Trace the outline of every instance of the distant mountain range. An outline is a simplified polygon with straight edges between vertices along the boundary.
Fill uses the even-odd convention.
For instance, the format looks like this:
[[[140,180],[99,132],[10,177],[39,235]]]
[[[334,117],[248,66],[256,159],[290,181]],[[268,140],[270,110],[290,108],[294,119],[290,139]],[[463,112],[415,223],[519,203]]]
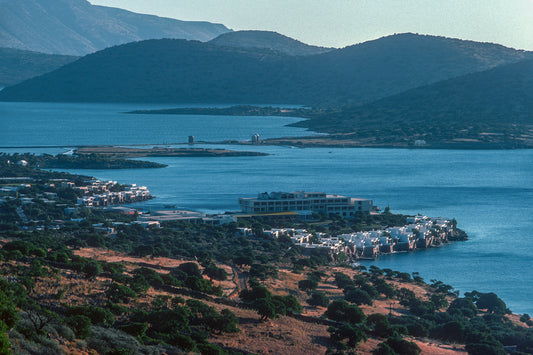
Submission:
[[[82,0],[0,0],[0,47],[14,48],[56,54],[83,55],[112,46],[145,39],[174,38],[207,41],[231,30],[222,25],[205,22],[191,22],[134,13],[122,9],[91,5],[88,1]]]
[[[84,57],[53,72],[5,89],[0,94],[0,100],[35,101],[118,102],[288,103],[321,106],[334,106],[366,103],[421,86],[533,57],[530,52],[519,51],[498,45],[438,37],[409,34],[399,34],[320,54],[301,56],[292,56],[268,48],[240,48],[183,40],[150,40],[113,47]]]
[[[216,45],[240,48],[260,48],[274,50],[288,55],[301,56],[311,55],[325,53],[335,49],[308,45],[299,41],[272,31],[249,31],[238,31],[225,33],[210,41],[209,42]]]
[[[0,48],[0,87],[3,87],[15,84],[27,79],[52,71],[64,65],[75,61],[79,57],[60,55],[52,55],[29,51],[20,50],[9,48]]]

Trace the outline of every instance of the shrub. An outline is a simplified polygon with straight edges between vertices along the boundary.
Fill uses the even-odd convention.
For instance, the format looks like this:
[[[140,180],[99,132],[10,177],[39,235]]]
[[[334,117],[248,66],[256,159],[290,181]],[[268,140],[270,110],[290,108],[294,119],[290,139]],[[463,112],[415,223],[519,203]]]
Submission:
[[[175,308],[178,307],[186,302],[185,299],[180,296],[176,296],[172,298],[170,302],[171,302],[171,308]]]
[[[65,320],[65,322],[75,333],[78,338],[86,339],[91,333],[91,321],[88,317],[81,315],[76,315],[70,317]]]
[[[355,303],[355,304],[359,305],[363,304],[372,305],[372,299],[369,294],[361,289],[354,289],[349,291],[348,291],[345,296],[345,300],[351,303]]]
[[[313,292],[310,297],[307,301],[309,305],[314,306],[327,307],[329,303],[329,298],[322,292]]]
[[[347,324],[343,324],[337,327],[329,327],[328,331],[332,340],[336,342],[341,342],[345,339],[347,339],[346,344],[350,347],[356,347],[359,342],[368,340],[363,327],[359,326],[354,326]]]
[[[100,354],[106,354],[116,349],[129,349],[133,351],[133,353],[139,353],[140,345],[137,339],[119,330],[109,328],[93,327],[92,335],[87,340],[87,345],[96,351]]]
[[[34,248],[33,244],[29,242],[18,240],[7,242],[2,249],[6,251],[20,251],[21,255],[29,255],[30,251]]]
[[[172,310],[161,310],[149,313],[145,319],[151,324],[150,331],[155,333],[170,334],[177,333],[181,331],[189,331],[189,320],[190,314],[188,310],[184,307],[180,307]]]
[[[185,281],[185,286],[193,290],[206,293],[215,295],[220,296],[223,294],[222,288],[218,286],[213,285],[212,281],[205,279],[201,277],[197,277],[189,276]]]
[[[305,291],[310,291],[316,289],[318,285],[318,283],[316,280],[306,279],[307,280],[302,280],[298,282],[298,286],[300,290]]]
[[[338,288],[343,289],[350,285],[354,285],[354,281],[347,275],[341,272],[336,272],[334,275],[335,278],[334,281]]]
[[[372,279],[372,282],[378,293],[385,295],[388,298],[392,298],[396,296],[397,292],[395,288],[391,285],[381,278],[376,277]]]
[[[384,342],[380,343],[379,343],[377,348],[375,348],[372,352],[373,355],[398,355],[398,353],[391,347],[386,343]]]
[[[93,325],[97,325],[112,326],[114,323],[115,319],[113,315],[110,310],[103,308],[95,306],[85,305],[87,306],[80,306],[72,307],[68,309],[68,314],[73,315],[82,315],[88,317]]]
[[[119,329],[130,335],[137,337],[143,337],[148,329],[148,324],[146,323],[132,323],[124,325],[123,325],[119,327]]]
[[[140,267],[132,271],[135,276],[142,276],[150,285],[155,286],[164,284],[164,282],[160,274],[154,270],[149,268],[144,267]]]
[[[447,341],[451,341],[460,343],[464,341],[465,325],[457,321],[451,321],[444,324],[438,326],[431,330],[431,337]]]
[[[272,296],[270,291],[265,287],[261,285],[252,286],[251,290],[246,289],[242,290],[239,295],[239,296],[243,301],[248,302],[252,302],[258,299],[265,298],[269,298]]]
[[[447,311],[450,314],[460,314],[466,317],[471,318],[475,316],[478,312],[478,308],[470,298],[457,298],[452,301]]]
[[[317,283],[322,281],[322,278],[326,276],[326,274],[325,273],[321,271],[315,271],[317,270],[310,272],[308,275],[308,279],[316,281]]]
[[[107,296],[111,302],[115,302],[128,303],[132,299],[137,297],[137,294],[133,290],[126,286],[115,283],[112,283],[106,292]]]
[[[396,337],[394,338],[389,338],[385,343],[397,353],[404,355],[417,355],[421,353],[421,350],[414,342],[410,342],[401,338]]]
[[[121,263],[115,262],[111,262],[113,263],[103,263],[103,271],[108,272],[112,274],[120,274],[124,272],[125,270],[125,266]]]
[[[465,345],[465,350],[471,355],[507,355],[508,353],[500,343],[498,347],[496,344],[477,343],[470,343]]]
[[[412,282],[413,280],[410,274],[405,272],[399,272],[396,277],[399,279],[403,282]]]
[[[278,269],[275,267],[270,265],[258,264],[252,264],[249,272],[249,276],[252,278],[257,278],[263,280],[267,280],[265,279],[270,278],[274,279],[278,277]]]
[[[150,283],[146,280],[144,276],[140,275],[136,275],[136,276],[130,279],[129,286],[136,294],[142,294],[146,292],[150,289]]]
[[[434,294],[430,296],[430,301],[433,305],[435,309],[440,309],[445,307],[448,306],[448,302],[444,294]]]
[[[8,355],[12,354],[11,349],[11,345],[8,337],[7,336],[7,326],[2,322],[0,322],[0,354],[3,354]]]
[[[13,328],[16,324],[19,318],[17,309],[11,300],[0,290],[0,323],[4,325],[8,329]]]
[[[199,268],[197,263],[191,262],[187,262],[178,266],[178,270],[185,272],[188,276],[201,277],[201,272]]]
[[[378,267],[374,265],[371,265],[369,268],[369,272],[373,275],[382,275],[384,274],[384,270],[383,270]]]
[[[226,271],[222,268],[217,267],[214,263],[211,263],[204,269],[203,274],[208,276],[211,280],[224,281],[226,280],[228,275]]]
[[[73,341],[75,338],[75,334],[73,330],[71,328],[64,324],[63,324],[56,326],[56,330],[58,334],[58,335],[64,338],[69,341]]]
[[[223,355],[228,354],[228,352],[222,348],[216,345],[207,343],[202,343],[204,344],[198,344],[197,346],[200,351],[201,354],[210,355]]]
[[[433,323],[428,320],[412,316],[405,316],[392,319],[395,324],[399,324],[407,328],[407,334],[418,337],[429,337],[429,329],[433,327],[435,323]]]
[[[370,330],[373,335],[383,338],[387,337],[391,335],[391,329],[388,318],[382,314],[371,314],[366,318],[366,323]]]
[[[360,289],[364,291],[373,299],[379,296],[380,292],[378,291],[376,287],[368,283],[362,283],[364,284],[360,285]]]
[[[498,313],[502,314],[506,313],[507,309],[505,302],[499,298],[496,294],[491,292],[492,293],[479,293],[477,299],[476,304],[479,309],[487,309],[488,312],[493,313]]]
[[[274,304],[271,299],[266,298],[262,298],[260,299],[256,299],[253,303],[253,307],[258,313],[261,317],[261,320],[266,321],[267,319],[271,319],[276,318],[280,315],[276,312],[276,308]]]
[[[205,321],[206,325],[210,330],[215,331],[219,333],[232,333],[239,332],[238,324],[239,324],[238,318],[235,315],[235,314],[228,309],[223,309],[220,314],[214,314],[216,315],[206,317]]]
[[[330,319],[341,322],[347,322],[351,324],[357,324],[363,322],[366,318],[364,314],[360,308],[355,305],[349,305],[346,301],[342,300],[334,300],[328,307],[325,313],[325,316]]]
[[[190,336],[179,334],[174,334],[170,335],[167,341],[170,344],[176,346],[185,351],[190,352],[194,352],[196,349],[196,343]]]
[[[97,276],[102,272],[102,268],[100,263],[99,262],[95,260],[91,260],[83,267],[83,271],[86,275],[87,278],[93,278]]]
[[[291,295],[287,295],[289,296],[282,296],[281,299],[285,306],[287,311],[293,313],[299,314],[301,313],[303,309],[301,305],[295,297]]]
[[[183,283],[171,274],[162,274],[161,277],[163,281],[164,284],[177,287],[181,287]]]

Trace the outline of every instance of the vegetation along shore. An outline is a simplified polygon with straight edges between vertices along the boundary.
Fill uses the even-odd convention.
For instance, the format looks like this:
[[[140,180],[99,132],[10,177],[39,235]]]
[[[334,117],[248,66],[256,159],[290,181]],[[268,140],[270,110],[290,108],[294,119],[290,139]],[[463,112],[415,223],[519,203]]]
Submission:
[[[429,122],[418,121],[417,117],[406,117],[396,120],[385,120],[391,112],[383,113],[383,119],[376,118],[370,109],[341,107],[333,108],[298,108],[264,107],[242,105],[223,108],[183,108],[152,110],[142,110],[127,112],[134,114],[190,115],[273,116],[298,117],[306,119],[291,126],[304,127],[323,134],[300,137],[284,137],[261,140],[261,144],[303,147],[362,147],[395,148],[458,149],[520,149],[533,147],[533,131],[528,123],[517,124],[499,120],[492,120],[474,123],[467,121],[440,120]],[[399,107],[401,115],[406,115]]]
[[[0,158],[6,163],[45,169],[128,169],[155,168],[162,168],[167,165],[154,162],[128,159],[130,158],[145,157],[213,157],[246,156],[264,156],[269,154],[259,152],[237,151],[222,149],[184,148],[165,148],[161,147],[145,148],[135,148],[108,146],[87,146],[74,149],[70,152],[73,154],[62,154],[54,155],[46,154],[38,155],[27,153],[10,155],[3,153]]]

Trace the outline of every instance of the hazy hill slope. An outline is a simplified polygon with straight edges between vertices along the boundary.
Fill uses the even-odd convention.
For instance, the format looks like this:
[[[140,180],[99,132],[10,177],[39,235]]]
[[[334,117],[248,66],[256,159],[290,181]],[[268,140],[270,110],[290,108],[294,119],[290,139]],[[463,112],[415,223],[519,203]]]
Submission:
[[[206,41],[230,30],[222,25],[205,22],[188,22],[148,15],[138,14],[119,9],[92,5],[85,0],[0,0],[0,46],[14,48],[37,51],[47,53],[82,55],[100,50],[110,46],[139,40],[157,38],[174,38],[193,39]]]
[[[49,72],[74,61],[79,58],[73,56],[53,55],[36,52],[19,50],[10,48],[0,48],[0,87],[12,85],[33,77]]]
[[[268,51],[262,52],[224,47],[193,41],[164,39],[131,43],[111,48],[83,57],[78,61],[48,74],[5,89],[0,94],[4,100],[42,101],[135,102],[219,102],[234,102],[243,96],[259,103],[272,97],[269,92],[264,93],[257,87],[272,85],[277,80],[268,74],[277,71],[282,63],[278,60],[283,57]]]
[[[261,103],[290,103],[320,106],[334,106],[372,101],[423,85],[485,69],[501,64],[518,61],[529,56],[529,52],[518,51],[501,46],[436,37],[406,34],[387,37],[319,55],[305,56],[290,56],[266,49],[221,47],[208,43],[179,40],[151,40],[110,48],[88,56],[56,71],[6,89],[0,93],[0,99],[20,101],[148,102]]]
[[[258,31],[251,30],[247,31],[238,31],[225,33],[210,41],[210,43],[223,46],[242,48],[264,48],[273,50],[290,55],[311,55],[323,53],[333,50],[333,48],[328,48],[308,45],[299,41],[275,32],[267,31]]]
[[[423,139],[429,142],[456,139],[474,139],[482,141],[492,141],[491,136],[497,137],[499,141],[509,140],[512,136],[514,142],[528,141],[531,146],[533,141],[533,59],[519,62],[417,88],[364,105],[348,109],[302,123],[302,125],[327,132],[356,132],[360,136],[374,136],[389,140],[388,135],[401,139],[405,137]]]
[[[317,86],[321,97],[333,96],[333,103],[355,103],[369,101],[388,96],[416,87],[510,63],[533,57],[533,52],[521,51],[495,44],[408,33],[380,38],[317,56],[302,58],[302,63],[299,67],[303,77],[314,77],[319,82],[331,82],[336,84],[332,87],[326,86]],[[327,92],[333,89],[333,93]]]

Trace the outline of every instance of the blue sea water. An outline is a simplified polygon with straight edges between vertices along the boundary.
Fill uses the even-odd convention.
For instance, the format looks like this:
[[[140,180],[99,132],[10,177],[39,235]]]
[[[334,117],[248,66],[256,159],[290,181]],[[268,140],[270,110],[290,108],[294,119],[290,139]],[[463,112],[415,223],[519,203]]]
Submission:
[[[140,170],[76,170],[71,172],[92,175],[102,179],[146,185],[157,198],[137,205],[148,210],[170,204],[183,208],[211,212],[238,210],[237,198],[267,191],[313,190],[369,198],[383,208],[389,204],[392,212],[456,218],[460,227],[469,234],[470,240],[430,250],[384,256],[373,262],[363,263],[409,272],[418,271],[426,280],[437,279],[452,285],[462,292],[474,290],[497,293],[514,312],[533,314],[533,275],[531,271],[533,256],[533,150],[494,151],[380,149],[348,148],[343,149],[252,146],[214,146],[213,147],[262,151],[271,155],[263,157],[194,158],[149,158],[153,161],[167,164],[168,168]],[[8,127],[7,131],[0,129],[0,146],[100,144],[133,144],[184,141],[187,135],[211,137],[204,140],[247,139],[252,132],[258,132],[263,136],[299,135],[307,133],[299,129],[282,126],[295,119],[275,118],[195,117],[155,116],[132,118],[119,112],[140,107],[134,105],[46,104],[0,104],[0,128]],[[96,136],[84,131],[101,115],[99,123],[113,127],[113,134]],[[58,131],[51,132],[37,124],[42,117]],[[120,137],[113,136],[122,126],[129,132]],[[39,130],[47,130],[47,136],[40,135]],[[172,132],[160,133],[165,126]],[[17,119],[20,112],[25,119]]]
[[[0,147],[40,146],[104,145],[109,144],[168,144],[188,141],[188,136],[193,135],[197,141],[249,140],[252,134],[257,133],[264,138],[280,137],[298,132],[306,134],[304,129],[283,127],[288,124],[299,121],[299,119],[286,117],[278,117],[268,120],[263,117],[202,116],[192,115],[167,115],[123,114],[135,110],[160,109],[184,106],[189,107],[202,107],[202,105],[127,104],[30,103],[8,103],[0,102]]]

